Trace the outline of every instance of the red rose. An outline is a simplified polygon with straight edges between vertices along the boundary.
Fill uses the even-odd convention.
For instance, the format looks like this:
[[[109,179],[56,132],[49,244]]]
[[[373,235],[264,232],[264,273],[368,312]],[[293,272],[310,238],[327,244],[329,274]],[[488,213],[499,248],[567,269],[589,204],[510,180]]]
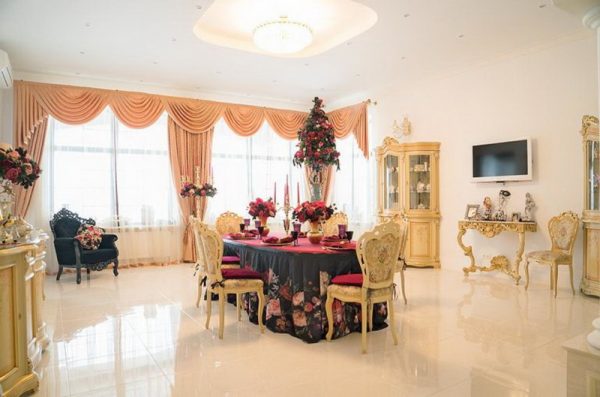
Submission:
[[[11,181],[12,182],[16,182],[17,179],[21,172],[19,168],[10,168],[10,169],[6,171],[5,177]]]

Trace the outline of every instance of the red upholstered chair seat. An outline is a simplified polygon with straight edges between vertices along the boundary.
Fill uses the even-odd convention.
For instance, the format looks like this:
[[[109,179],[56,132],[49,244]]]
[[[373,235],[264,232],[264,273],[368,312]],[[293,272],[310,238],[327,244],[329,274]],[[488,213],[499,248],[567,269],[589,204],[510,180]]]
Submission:
[[[239,268],[241,269],[222,269],[221,272],[224,279],[262,279],[261,273],[255,271],[250,269],[245,269]]]
[[[240,258],[237,256],[223,256],[222,259],[222,263],[225,264],[239,264],[240,262]]]
[[[360,272],[360,274],[348,274],[335,276],[331,281],[332,284],[342,285],[355,286],[362,287],[363,283],[363,276]]]

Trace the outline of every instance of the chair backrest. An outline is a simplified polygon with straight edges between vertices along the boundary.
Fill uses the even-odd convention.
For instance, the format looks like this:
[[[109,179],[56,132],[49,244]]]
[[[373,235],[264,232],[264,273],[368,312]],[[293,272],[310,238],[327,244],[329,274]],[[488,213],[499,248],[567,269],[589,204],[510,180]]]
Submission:
[[[72,212],[65,208],[63,208],[57,212],[49,222],[50,228],[55,238],[67,237],[72,239],[77,233],[79,228],[82,224],[95,225],[95,221],[92,219],[81,218],[78,214]]]
[[[324,222],[323,227],[323,232],[324,236],[338,235],[339,230],[338,229],[338,224],[343,224],[348,225],[348,218],[346,214],[342,212],[337,212],[332,215],[329,219]]]
[[[239,232],[239,226],[243,221],[243,217],[235,213],[227,211],[223,213],[218,216],[215,223],[215,227],[218,233],[222,235]]]
[[[189,224],[192,229],[194,237],[194,245],[196,252],[196,266],[199,271],[204,275],[207,271],[207,265],[205,260],[204,247],[201,236],[201,233],[208,228],[201,220],[197,218],[190,214],[189,220]]]
[[[223,241],[220,235],[216,231],[205,228],[198,228],[203,247],[203,259],[206,267],[206,271],[208,278],[218,282],[222,280],[221,267],[223,252]]]
[[[396,220],[391,220],[391,222],[398,222],[401,226],[399,258],[397,265],[396,271],[401,271],[405,265],[405,251],[408,238],[409,226],[407,219],[403,217],[403,218]]]
[[[357,243],[356,251],[363,275],[363,288],[377,289],[390,287],[393,283],[393,279],[400,251],[402,226],[396,222],[386,222],[376,226],[371,230],[361,235]]]
[[[558,251],[571,256],[579,227],[579,219],[578,215],[570,211],[561,214],[550,219],[548,226],[549,233],[552,241],[552,251]]]

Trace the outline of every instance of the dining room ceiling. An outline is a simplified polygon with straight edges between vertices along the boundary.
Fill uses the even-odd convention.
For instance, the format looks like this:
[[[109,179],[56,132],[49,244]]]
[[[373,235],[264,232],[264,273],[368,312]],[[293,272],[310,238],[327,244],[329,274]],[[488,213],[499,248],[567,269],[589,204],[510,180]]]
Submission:
[[[306,58],[284,58],[246,52],[209,44],[198,39],[193,32],[194,24],[213,1],[207,0],[105,0],[101,1],[85,0],[1,0],[0,5],[0,48],[8,52],[16,76],[34,73],[66,77],[79,77],[154,85],[199,93],[246,96],[276,100],[281,103],[306,104],[316,95],[335,101],[354,96],[365,96],[389,87],[401,87],[421,80],[462,70],[474,64],[485,62],[565,40],[592,35],[577,18],[556,8],[547,0],[358,0],[378,13],[378,22],[366,32],[321,54]]]

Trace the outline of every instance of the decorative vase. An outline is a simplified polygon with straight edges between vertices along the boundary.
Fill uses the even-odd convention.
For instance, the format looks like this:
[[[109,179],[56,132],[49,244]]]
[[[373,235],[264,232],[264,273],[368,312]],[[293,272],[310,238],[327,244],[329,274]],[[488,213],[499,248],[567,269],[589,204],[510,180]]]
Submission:
[[[323,233],[320,229],[320,225],[319,221],[311,221],[310,224],[310,230],[307,234],[307,238],[311,244],[318,244],[320,243],[322,238],[323,238]]]
[[[309,168],[309,177],[310,191],[311,201],[322,201],[322,172],[316,170],[312,168]]]
[[[268,217],[264,216],[266,217],[259,217],[260,223],[263,228],[263,232],[262,232],[261,236],[266,236],[269,234],[270,230],[267,226]]]

